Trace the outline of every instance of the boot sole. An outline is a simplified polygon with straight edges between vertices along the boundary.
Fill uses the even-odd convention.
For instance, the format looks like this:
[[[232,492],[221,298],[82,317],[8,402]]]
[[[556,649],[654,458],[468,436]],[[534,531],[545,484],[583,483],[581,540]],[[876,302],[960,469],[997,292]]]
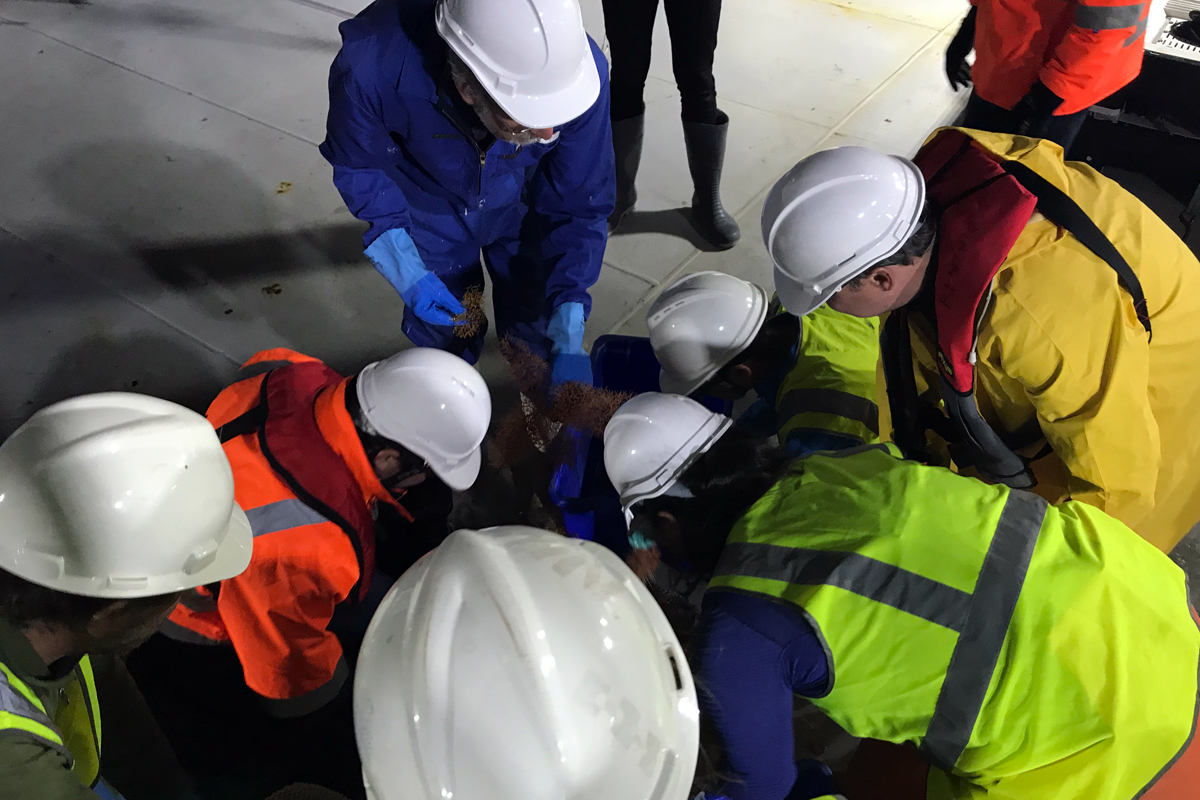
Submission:
[[[733,248],[741,239],[740,227],[738,230],[737,236],[731,240],[723,239],[715,239],[710,236],[710,232],[695,224],[694,218],[689,217],[689,223],[695,232],[707,243],[719,251],[725,251]]]

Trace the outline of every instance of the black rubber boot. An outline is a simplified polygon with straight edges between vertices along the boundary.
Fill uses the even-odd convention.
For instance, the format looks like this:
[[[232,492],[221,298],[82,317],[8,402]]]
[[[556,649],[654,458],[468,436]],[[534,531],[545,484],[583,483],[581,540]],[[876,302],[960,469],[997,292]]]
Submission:
[[[612,134],[616,165],[616,202],[614,210],[608,221],[608,229],[610,233],[615,230],[622,220],[633,208],[637,199],[635,183],[643,148],[644,126],[644,114],[612,123]]]
[[[740,238],[739,226],[723,207],[720,197],[720,180],[725,152],[729,117],[723,112],[718,112],[718,124],[708,124],[684,121],[683,126],[689,167],[695,189],[692,202],[692,225],[703,238],[718,249],[730,249]]]

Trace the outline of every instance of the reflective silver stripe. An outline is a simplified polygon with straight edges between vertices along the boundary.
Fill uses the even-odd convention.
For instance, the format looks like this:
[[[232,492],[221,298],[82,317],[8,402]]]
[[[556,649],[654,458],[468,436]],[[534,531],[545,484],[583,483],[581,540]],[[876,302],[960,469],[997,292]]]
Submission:
[[[245,511],[255,537],[300,526],[330,521],[295,497],[250,509]]]
[[[53,722],[48,716],[29,701],[19,689],[12,685],[4,671],[0,669],[0,712],[5,712],[28,719],[48,727],[52,730],[57,730]]]
[[[32,703],[10,682],[6,673],[0,669],[0,712],[6,712],[44,726],[58,736],[58,742],[31,731],[20,729],[0,727],[0,736],[8,735],[32,738],[62,755],[69,766],[74,764],[74,757],[62,741],[62,733],[49,716]]]
[[[1048,507],[1046,501],[1036,495],[1016,490],[1010,491],[982,566],[966,612],[966,620],[954,649],[929,727],[920,748],[933,765],[950,772],[968,745],[1001,652]]]
[[[1123,43],[1123,47],[1128,47],[1137,44],[1140,46],[1146,30],[1148,22],[1148,16],[1144,16],[1139,21],[1135,29]]]
[[[717,576],[732,575],[775,580],[797,585],[834,586],[958,632],[963,629],[971,596],[965,592],[915,573],[857,553],[814,550],[766,544],[733,542],[726,545],[715,570]]]
[[[877,405],[868,399],[843,391],[825,388],[796,388],[787,392],[778,404],[778,416],[784,423],[799,413],[824,413],[842,417],[862,423],[873,433],[879,435],[879,410]]]
[[[1079,27],[1095,31],[1102,30],[1117,30],[1137,26],[1143,15],[1144,3],[1107,6],[1080,4],[1076,6],[1074,20],[1074,24]]]

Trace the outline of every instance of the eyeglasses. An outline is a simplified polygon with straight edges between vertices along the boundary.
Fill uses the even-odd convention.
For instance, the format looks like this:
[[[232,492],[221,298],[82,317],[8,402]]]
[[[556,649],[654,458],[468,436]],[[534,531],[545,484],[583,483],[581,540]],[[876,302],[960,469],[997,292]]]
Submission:
[[[423,461],[419,464],[401,472],[381,482],[390,491],[392,491],[402,482],[419,474],[430,472],[428,462]]]
[[[693,395],[715,394],[716,391],[737,392],[743,391],[742,387],[735,385],[729,378],[724,377],[719,373],[693,392]]]

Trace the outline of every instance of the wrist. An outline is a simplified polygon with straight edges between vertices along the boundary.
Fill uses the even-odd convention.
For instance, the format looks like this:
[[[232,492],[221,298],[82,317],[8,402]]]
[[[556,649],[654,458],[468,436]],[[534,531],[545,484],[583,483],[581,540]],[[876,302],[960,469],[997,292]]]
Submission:
[[[1032,86],[1020,103],[1028,112],[1030,116],[1041,117],[1051,116],[1063,103],[1063,99],[1046,86],[1042,81],[1038,79]]]
[[[368,246],[364,252],[378,270],[393,286],[402,295],[407,292],[422,278],[432,274],[425,266],[409,233],[401,227],[385,231]]]

